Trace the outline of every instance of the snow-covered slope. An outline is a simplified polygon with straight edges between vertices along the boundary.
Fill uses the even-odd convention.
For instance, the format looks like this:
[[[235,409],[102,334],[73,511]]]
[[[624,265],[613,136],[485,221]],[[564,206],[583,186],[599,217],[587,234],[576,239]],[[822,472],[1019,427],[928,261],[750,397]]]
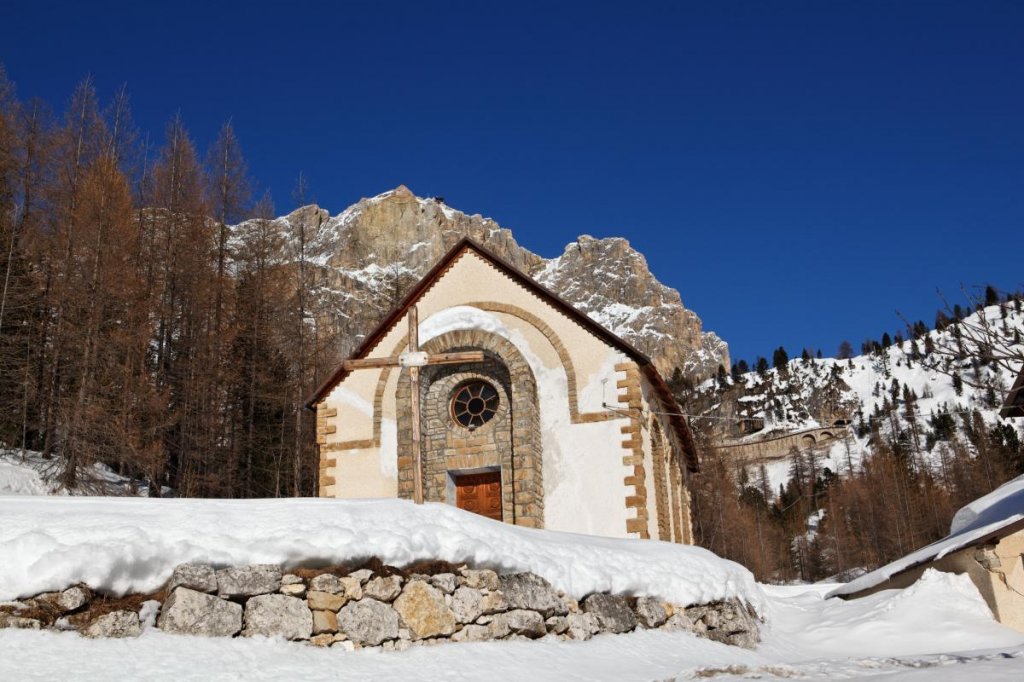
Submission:
[[[148,496],[148,486],[145,482],[137,481],[121,476],[102,463],[97,463],[79,473],[80,484],[74,491],[69,492],[54,479],[59,466],[55,460],[44,459],[39,453],[30,451],[0,450],[0,496],[15,495],[81,495]],[[165,487],[162,494],[169,495],[172,491]]]
[[[941,331],[932,330],[917,340],[906,340],[879,351],[845,360],[830,358],[789,361],[784,369],[769,369],[766,373],[751,372],[741,375],[737,385],[728,377],[724,388],[711,379],[698,387],[699,401],[706,414],[740,420],[763,420],[763,429],[736,440],[753,441],[821,426],[830,426],[837,420],[852,420],[850,435],[822,453],[821,465],[841,474],[858,465],[869,448],[871,427],[876,426],[883,437],[899,435],[920,451],[927,461],[938,461],[950,444],[932,429],[931,418],[948,413],[953,416],[956,428],[963,432],[963,419],[956,413],[972,415],[976,410],[987,427],[1004,422],[1021,432],[1021,426],[999,418],[999,406],[1017,374],[997,362],[975,366],[969,356],[976,354],[969,340],[964,341],[967,359],[946,358],[940,351],[957,347],[953,326]],[[1024,315],[1014,303],[989,306],[966,317],[961,324],[979,327],[985,323],[1006,350],[1022,349],[1019,339],[1024,330]],[[786,478],[788,462],[768,464],[774,490]],[[911,424],[907,411],[906,395],[909,391],[916,425]],[[883,415],[885,406],[895,406],[891,418]],[[719,438],[735,438],[735,433],[720,433]]]

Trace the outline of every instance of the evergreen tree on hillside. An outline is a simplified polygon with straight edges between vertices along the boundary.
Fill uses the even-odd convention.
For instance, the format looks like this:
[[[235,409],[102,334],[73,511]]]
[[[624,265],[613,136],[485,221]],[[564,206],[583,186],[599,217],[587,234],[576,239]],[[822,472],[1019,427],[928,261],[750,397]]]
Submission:
[[[840,344],[837,353],[837,358],[841,360],[853,358],[854,354],[853,348],[849,341],[843,340]]]
[[[789,360],[788,355],[783,346],[779,346],[773,353],[772,366],[777,369],[785,367]]]

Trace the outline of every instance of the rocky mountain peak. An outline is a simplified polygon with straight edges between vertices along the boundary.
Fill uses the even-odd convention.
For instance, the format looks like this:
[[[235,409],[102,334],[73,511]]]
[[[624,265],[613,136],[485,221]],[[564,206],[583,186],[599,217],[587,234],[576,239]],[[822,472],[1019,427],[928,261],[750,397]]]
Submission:
[[[277,220],[294,246],[289,250],[297,256],[300,251],[294,244],[301,234],[303,260],[319,268],[314,294],[333,312],[331,317],[349,346],[340,350],[346,356],[404,295],[454,244],[467,235],[535,279],[651,357],[662,372],[670,376],[677,367],[694,380],[712,375],[720,364],[729,367],[728,347],[715,334],[704,332],[699,318],[684,307],[678,292],[660,283],[650,271],[646,259],[623,238],[596,238],[584,234],[566,247],[562,255],[548,261],[517,244],[510,230],[479,214],[469,215],[448,206],[441,199],[417,197],[403,184],[394,189],[360,201],[333,217],[316,205],[304,206]]]

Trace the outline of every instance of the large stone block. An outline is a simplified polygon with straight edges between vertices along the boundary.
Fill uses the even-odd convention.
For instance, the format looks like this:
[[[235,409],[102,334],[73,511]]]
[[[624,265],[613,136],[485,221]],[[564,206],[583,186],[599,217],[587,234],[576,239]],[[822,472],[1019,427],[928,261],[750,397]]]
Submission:
[[[556,615],[565,615],[568,611],[566,604],[562,601],[557,592],[544,578],[532,573],[516,573],[503,575],[499,577],[500,590],[511,609],[525,609],[539,612],[546,618]]]
[[[481,570],[463,569],[462,572],[466,586],[477,589],[495,590],[499,589],[499,583],[498,576],[494,571],[485,569]]]
[[[338,576],[328,573],[314,576],[309,582],[309,591],[314,591],[323,592],[331,594],[339,594],[345,590]]]
[[[534,611],[522,609],[518,609],[495,615],[490,624],[491,633],[494,638],[502,638],[511,635],[519,635],[531,638],[538,638],[544,636],[547,631],[545,620],[540,614]]]
[[[333,594],[325,592],[311,591],[307,595],[307,601],[310,609],[332,611],[336,612],[350,600],[343,594]]]
[[[380,576],[368,581],[363,587],[363,595],[383,602],[391,602],[402,592],[402,580],[400,576],[396,575],[384,577]]]
[[[394,608],[410,631],[414,639],[421,639],[454,633],[456,628],[456,617],[453,611],[446,603],[442,592],[428,583],[420,580],[413,580],[406,585],[401,594],[394,602]]]
[[[190,563],[178,565],[174,570],[166,588],[169,593],[178,587],[185,587],[196,591],[212,593],[217,591],[217,577],[215,571],[211,565]]]
[[[91,598],[91,591],[86,586],[75,586],[60,592],[56,599],[56,603],[62,613],[68,613],[79,609],[86,605]]]
[[[216,636],[232,636],[242,629],[242,606],[217,597],[179,586],[171,594],[161,609],[157,623],[159,628],[167,632],[197,635]]]
[[[245,604],[243,636],[279,636],[292,640],[301,640],[308,639],[312,632],[313,622],[312,615],[303,600],[281,594],[265,594],[250,598]]]
[[[389,605],[373,599],[364,599],[349,603],[339,611],[337,618],[338,628],[349,640],[364,646],[376,646],[385,641],[399,638],[399,614]]]
[[[336,633],[338,629],[337,614],[331,611],[313,611],[313,633],[317,635],[327,633]]]
[[[0,629],[4,628],[27,629],[41,629],[42,625],[41,621],[37,619],[19,616],[7,613],[0,613]]]
[[[601,631],[620,633],[632,631],[637,626],[637,619],[625,597],[597,593],[590,595],[583,601],[582,606],[584,612],[594,615],[598,621]]]
[[[457,589],[454,593],[451,606],[456,618],[459,623],[471,623],[483,614],[481,603],[483,595],[479,590],[464,586]]]
[[[224,569],[216,572],[218,596],[227,597],[242,597],[253,596],[277,592],[281,585],[281,574],[280,567],[276,565],[262,564]]]
[[[84,636],[92,638],[117,638],[136,637],[141,634],[141,626],[138,612],[127,610],[119,610],[102,615],[86,627],[82,632]]]
[[[488,626],[473,624],[469,624],[453,634],[450,638],[452,642],[463,642],[486,641],[493,638],[492,630]]]
[[[660,600],[650,597],[641,597],[636,600],[635,611],[638,620],[645,628],[658,628],[668,620],[669,616],[668,612]]]

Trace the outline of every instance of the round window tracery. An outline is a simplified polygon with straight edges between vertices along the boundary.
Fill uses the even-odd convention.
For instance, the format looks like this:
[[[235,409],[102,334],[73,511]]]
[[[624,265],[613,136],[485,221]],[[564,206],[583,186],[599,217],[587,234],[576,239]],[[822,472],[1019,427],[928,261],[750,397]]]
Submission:
[[[499,395],[496,389],[490,384],[481,380],[472,380],[457,387],[453,393],[450,403],[451,416],[458,423],[464,427],[474,429],[490,421],[496,414],[499,404]]]

